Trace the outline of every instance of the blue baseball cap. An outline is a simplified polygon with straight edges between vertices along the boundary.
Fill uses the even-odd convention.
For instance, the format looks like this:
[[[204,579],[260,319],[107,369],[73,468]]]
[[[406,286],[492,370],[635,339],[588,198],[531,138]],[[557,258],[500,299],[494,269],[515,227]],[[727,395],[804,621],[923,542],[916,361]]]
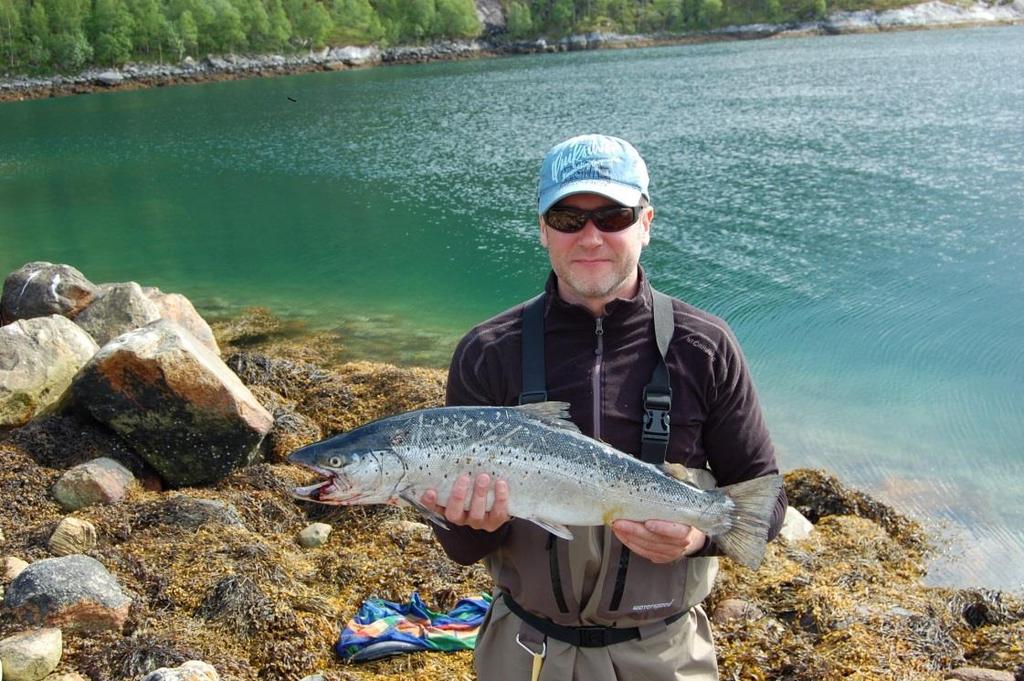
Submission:
[[[542,215],[552,206],[566,196],[582,193],[592,193],[604,196],[623,205],[637,206],[642,196],[649,199],[649,179],[646,164],[631,144],[617,137],[595,134],[589,134],[571,138],[554,146],[544,158],[540,174],[538,192],[538,212]]]

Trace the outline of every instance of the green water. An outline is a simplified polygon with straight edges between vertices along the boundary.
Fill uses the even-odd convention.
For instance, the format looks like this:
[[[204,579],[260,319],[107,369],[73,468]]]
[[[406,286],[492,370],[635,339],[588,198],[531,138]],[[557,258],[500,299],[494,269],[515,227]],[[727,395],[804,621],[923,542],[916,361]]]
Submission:
[[[1005,27],[544,55],[241,81],[0,105],[0,272],[36,259],[72,263],[95,282],[132,280],[187,294],[206,314],[223,314],[254,304],[345,332],[347,353],[409,363],[444,365],[454,341],[469,326],[536,292],[548,269],[536,239],[535,176],[545,149],[573,133],[600,131],[631,139],[649,162],[656,215],[652,244],[642,261],[658,287],[723,316],[733,325],[749,358],[783,467],[823,466],[932,524],[951,545],[933,566],[931,580],[1019,589],[1024,583],[1024,488],[1022,384],[1024,380],[1024,240],[1024,27]]]

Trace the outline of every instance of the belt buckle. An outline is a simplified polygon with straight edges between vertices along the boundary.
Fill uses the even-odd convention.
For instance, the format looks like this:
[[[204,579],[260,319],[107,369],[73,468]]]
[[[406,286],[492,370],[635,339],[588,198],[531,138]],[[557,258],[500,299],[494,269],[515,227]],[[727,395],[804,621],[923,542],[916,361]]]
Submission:
[[[577,629],[579,638],[579,647],[593,648],[594,647],[603,647],[608,645],[606,638],[606,628],[598,626],[591,626],[587,627],[581,627]]]

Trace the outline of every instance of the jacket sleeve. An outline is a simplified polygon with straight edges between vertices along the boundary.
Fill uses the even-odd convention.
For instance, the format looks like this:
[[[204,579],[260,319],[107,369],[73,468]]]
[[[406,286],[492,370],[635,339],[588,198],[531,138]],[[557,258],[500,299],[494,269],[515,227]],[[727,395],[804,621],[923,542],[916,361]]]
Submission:
[[[488,362],[486,338],[479,331],[475,330],[464,337],[455,350],[449,370],[446,392],[446,406],[502,406],[502,386],[497,384],[502,380],[500,362]],[[448,556],[456,562],[469,566],[498,548],[508,533],[511,523],[507,523],[493,532],[452,525],[447,530],[432,524],[435,535]]]
[[[754,385],[738,342],[728,327],[719,345],[713,373],[713,381],[708,398],[709,410],[703,428],[702,437],[710,468],[720,487],[779,472],[774,450],[762,413]],[[769,541],[777,536],[781,528],[788,502],[784,488],[781,488],[770,521],[768,537]],[[720,550],[710,538],[698,555],[721,555]]]

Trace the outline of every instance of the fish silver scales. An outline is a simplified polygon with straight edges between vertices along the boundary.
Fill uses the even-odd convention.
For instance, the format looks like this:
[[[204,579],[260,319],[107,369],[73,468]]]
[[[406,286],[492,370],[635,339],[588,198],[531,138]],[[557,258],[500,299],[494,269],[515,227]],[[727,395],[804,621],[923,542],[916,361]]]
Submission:
[[[444,505],[458,476],[484,472],[508,482],[510,514],[533,522],[564,539],[573,539],[568,526],[606,525],[617,519],[637,520],[660,519],[692,524],[714,538],[725,554],[743,564],[755,568],[763,559],[769,523],[782,482],[780,475],[772,475],[705,492],[665,474],[662,470],[584,435],[569,420],[567,403],[549,402],[515,407],[449,407],[418,410],[374,421],[351,431],[297,450],[288,459],[323,474],[327,480],[294,490],[295,497],[332,505],[408,503],[445,528],[445,520],[424,507],[418,500],[426,489],[436,489],[438,502]],[[491,492],[486,506],[494,504]]]

